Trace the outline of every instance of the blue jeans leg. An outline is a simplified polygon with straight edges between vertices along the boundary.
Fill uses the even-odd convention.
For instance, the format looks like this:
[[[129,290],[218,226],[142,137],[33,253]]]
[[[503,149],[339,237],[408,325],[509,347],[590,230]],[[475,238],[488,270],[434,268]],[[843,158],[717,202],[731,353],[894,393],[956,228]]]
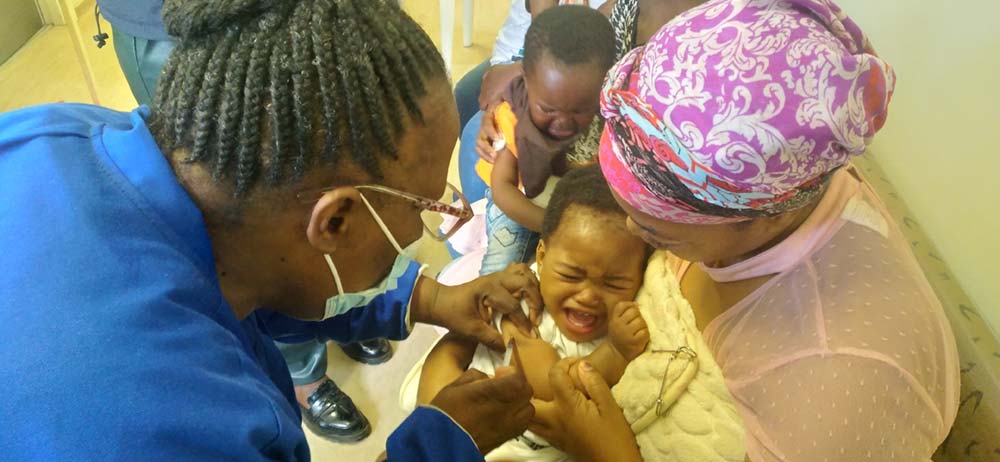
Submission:
[[[151,105],[154,99],[156,84],[161,70],[174,46],[174,42],[167,40],[149,40],[128,35],[116,29],[112,30],[113,37],[112,42],[121,67],[128,83],[139,105]]]
[[[460,124],[460,130],[464,128],[475,114],[480,110],[479,103],[479,96],[481,89],[483,76],[490,66],[489,60],[486,60],[467,72],[457,83],[454,91],[459,114]]]
[[[492,195],[488,194],[488,201],[486,211],[488,242],[479,275],[485,275],[504,270],[512,263],[527,262],[532,258],[538,245],[539,235],[506,216],[492,201]]]
[[[459,149],[459,174],[462,192],[471,203],[483,199],[486,195],[487,185],[478,175],[475,170],[475,165],[479,161],[479,157],[475,149],[476,138],[481,124],[483,113],[480,111],[470,120],[462,134]]]

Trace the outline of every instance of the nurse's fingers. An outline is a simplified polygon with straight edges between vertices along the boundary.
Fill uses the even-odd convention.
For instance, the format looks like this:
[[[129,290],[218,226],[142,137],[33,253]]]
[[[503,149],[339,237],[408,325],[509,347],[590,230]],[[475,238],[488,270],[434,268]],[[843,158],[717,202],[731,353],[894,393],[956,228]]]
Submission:
[[[550,401],[545,401],[533,398],[530,402],[534,409],[534,414],[529,423],[528,429],[545,439],[550,441],[559,422],[558,418],[559,412],[558,408],[554,402]]]
[[[498,374],[494,377],[483,382],[484,387],[488,387],[487,391],[488,395],[500,402],[510,404],[514,406],[526,406],[530,407],[533,391],[525,376],[512,368],[501,368],[503,371],[498,370]]]
[[[540,316],[544,308],[544,304],[540,292],[538,279],[528,265],[521,263],[510,265],[504,272],[504,276],[501,280],[501,284],[510,292],[515,294],[528,305],[528,316],[532,326],[537,326],[540,321]]]
[[[506,348],[501,333],[490,325],[485,323],[480,323],[472,329],[471,335],[475,340],[490,349],[499,352],[503,352]]]
[[[452,382],[452,385],[458,386],[467,384],[482,380],[490,378],[486,374],[476,369],[472,368],[464,372],[459,378]]]
[[[519,330],[528,335],[532,332],[532,326],[523,311],[520,304],[520,300],[513,295],[506,289],[502,286],[498,286],[487,294],[484,303],[493,309],[494,313],[500,313],[506,316]]]

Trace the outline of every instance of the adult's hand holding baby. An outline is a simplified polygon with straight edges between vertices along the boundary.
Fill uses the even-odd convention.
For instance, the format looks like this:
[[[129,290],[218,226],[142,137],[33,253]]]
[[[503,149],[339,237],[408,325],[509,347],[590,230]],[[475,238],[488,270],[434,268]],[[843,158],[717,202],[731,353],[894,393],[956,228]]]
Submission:
[[[494,142],[498,140],[502,137],[495,123],[494,111],[499,104],[494,104],[484,110],[479,131],[476,138],[475,149],[480,158],[492,164],[496,161],[497,151],[494,147]]]
[[[514,79],[523,73],[523,67],[521,61],[509,64],[499,64],[492,66],[484,73],[479,98],[480,109],[485,111],[489,108],[498,105],[503,93]]]
[[[495,378],[490,378],[480,371],[473,369],[467,371],[454,382],[441,390],[430,404],[448,415],[470,435],[481,452],[485,454],[525,431],[534,414],[534,410],[531,404],[532,389],[523,375],[509,368],[500,368]]]
[[[586,362],[576,358],[567,358],[556,364],[551,370],[549,376],[555,401],[531,400],[536,412],[529,429],[572,457],[576,462],[641,462],[642,458],[634,436],[619,406],[615,401],[607,384],[598,372]],[[575,383],[569,372],[574,368],[578,371],[579,382]]]
[[[493,325],[493,313],[505,314],[521,332],[529,333],[533,331],[543,309],[538,280],[528,266],[523,264],[514,264],[503,271],[480,277],[468,283],[457,286],[445,286],[429,279],[422,280],[413,304],[411,320],[444,327],[458,335],[473,339],[496,351],[504,351],[506,347],[501,334]],[[522,299],[529,306],[529,315],[525,315],[521,306]]]

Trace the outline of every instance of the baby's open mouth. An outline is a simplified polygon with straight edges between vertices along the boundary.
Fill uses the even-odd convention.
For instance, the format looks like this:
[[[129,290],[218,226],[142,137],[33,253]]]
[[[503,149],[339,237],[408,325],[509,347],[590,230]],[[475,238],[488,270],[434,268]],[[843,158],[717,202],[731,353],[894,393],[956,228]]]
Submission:
[[[580,334],[588,334],[594,331],[598,324],[600,317],[592,313],[569,308],[564,308],[565,318],[567,322],[567,327]]]

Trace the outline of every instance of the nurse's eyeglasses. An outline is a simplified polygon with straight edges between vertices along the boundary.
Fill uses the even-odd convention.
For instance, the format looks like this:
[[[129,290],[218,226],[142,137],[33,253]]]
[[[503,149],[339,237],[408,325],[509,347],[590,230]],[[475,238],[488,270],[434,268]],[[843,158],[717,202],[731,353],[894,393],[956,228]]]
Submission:
[[[425,228],[432,238],[439,241],[444,241],[453,236],[461,227],[472,219],[473,211],[466,197],[452,184],[448,183],[448,190],[459,200],[461,207],[456,206],[380,185],[364,185],[354,186],[357,190],[381,193],[405,200],[420,211],[421,220]],[[307,191],[297,194],[296,198],[305,203],[310,203],[318,201],[322,195],[336,188],[326,188],[324,189]]]

